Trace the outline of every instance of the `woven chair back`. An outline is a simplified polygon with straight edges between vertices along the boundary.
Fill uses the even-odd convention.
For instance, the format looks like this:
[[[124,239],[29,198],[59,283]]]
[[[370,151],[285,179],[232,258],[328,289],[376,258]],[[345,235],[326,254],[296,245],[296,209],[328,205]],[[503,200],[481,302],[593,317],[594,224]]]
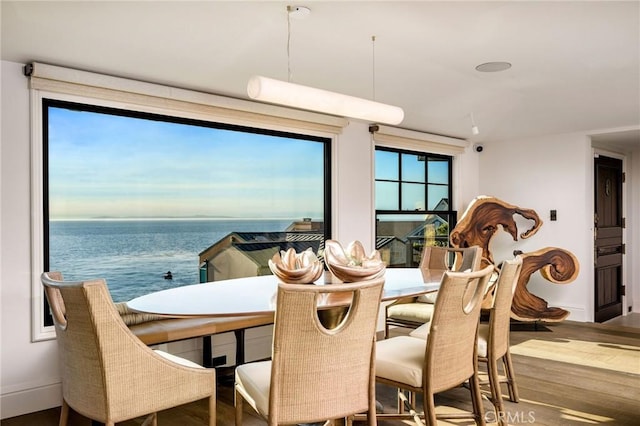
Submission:
[[[101,352],[101,342],[96,331],[90,300],[103,297],[100,293],[100,288],[105,285],[103,280],[80,282],[62,282],[62,274],[55,272],[43,275],[42,281],[45,287],[45,293],[50,304],[58,342],[63,394],[64,399],[77,411],[91,418],[107,418],[107,401],[105,376],[102,374],[104,359]]]
[[[113,302],[104,279],[98,279],[78,282],[62,281],[62,273],[52,272],[42,274],[41,278],[53,315],[58,344],[64,402],[77,412],[88,418],[111,424],[145,415],[202,398],[210,397],[210,407],[215,407],[215,371],[182,367],[161,357],[139,340],[128,328],[121,318]]]
[[[275,319],[269,409],[270,424],[304,423],[318,419],[337,418],[368,410],[375,395],[374,346],[377,321],[384,278],[354,283],[319,286],[311,285],[279,284]],[[324,326],[318,316],[317,304],[319,297],[351,301],[344,319],[334,328],[329,329]]]
[[[476,352],[477,332],[482,300],[494,267],[490,265],[479,271],[473,272],[446,272],[443,277],[434,308],[430,331],[427,340],[424,375],[425,387],[430,395],[435,393],[458,386],[474,374],[476,367]]]
[[[489,333],[488,350],[490,355],[495,359],[499,358],[507,352],[509,345],[509,336],[512,300],[522,266],[522,258],[518,255],[515,259],[504,261],[500,271],[494,294],[493,306],[491,310],[489,322]]]

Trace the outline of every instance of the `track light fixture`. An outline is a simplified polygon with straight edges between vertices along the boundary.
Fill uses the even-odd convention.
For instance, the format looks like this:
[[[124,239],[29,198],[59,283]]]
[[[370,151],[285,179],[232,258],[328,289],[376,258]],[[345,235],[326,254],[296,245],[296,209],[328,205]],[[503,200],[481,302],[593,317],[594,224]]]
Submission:
[[[473,135],[477,135],[480,133],[479,130],[478,126],[475,123],[473,113],[470,114],[471,119],[471,123],[472,125],[471,130]]]

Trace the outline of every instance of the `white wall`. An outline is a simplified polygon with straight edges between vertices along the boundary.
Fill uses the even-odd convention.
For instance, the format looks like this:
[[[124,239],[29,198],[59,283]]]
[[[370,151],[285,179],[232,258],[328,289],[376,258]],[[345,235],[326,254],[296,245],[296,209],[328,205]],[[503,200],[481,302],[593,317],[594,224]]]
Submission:
[[[473,199],[477,196],[481,194],[479,178],[481,153],[476,153],[471,143],[466,149],[464,155],[457,157],[453,167],[453,179],[454,183],[453,194],[454,205],[458,213],[458,219],[459,219]]]
[[[588,135],[575,133],[518,140],[485,143],[485,150],[480,155],[480,191],[485,195],[492,195],[521,207],[534,209],[544,222],[540,230],[531,238],[514,242],[508,234],[501,232],[495,237],[491,247],[497,261],[511,256],[514,249],[530,252],[545,247],[558,247],[569,250],[579,259],[580,273],[574,282],[562,285],[548,282],[537,273],[531,277],[528,287],[530,292],[543,298],[552,306],[564,308],[570,312],[569,320],[594,321],[593,261],[593,152]],[[638,211],[637,189],[639,180],[637,174],[626,185],[635,185],[636,200],[627,200],[632,203],[627,213],[628,227],[635,230],[635,247],[638,239],[638,217],[630,213]],[[630,284],[632,275],[638,284],[638,262],[632,262],[628,252],[626,259],[628,271],[626,282]],[[517,221],[519,233],[528,228],[532,222],[521,219]],[[550,221],[550,209],[557,209],[557,221]],[[636,289],[628,288],[629,293]]]
[[[345,244],[354,240],[360,240],[367,251],[374,250],[375,232],[375,215],[373,199],[373,172],[372,168],[374,153],[374,146],[368,128],[368,124],[355,121],[346,126],[334,146],[333,167],[333,179],[334,183],[333,194],[333,238]]]
[[[2,418],[22,413],[33,408],[40,409],[57,405],[59,401],[59,379],[57,369],[58,362],[55,340],[31,344],[30,226],[30,178],[29,95],[26,78],[22,74],[21,65],[2,61],[2,166],[1,170],[2,228],[0,251],[3,267],[0,272],[1,280],[1,383],[2,401],[0,408]],[[37,395],[30,393],[31,389],[39,389]],[[37,399],[32,402],[28,398]]]

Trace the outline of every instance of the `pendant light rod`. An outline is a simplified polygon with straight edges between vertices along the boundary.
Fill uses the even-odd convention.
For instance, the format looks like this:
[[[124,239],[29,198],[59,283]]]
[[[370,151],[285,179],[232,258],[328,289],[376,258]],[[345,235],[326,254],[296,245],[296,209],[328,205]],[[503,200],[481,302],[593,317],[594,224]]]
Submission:
[[[247,93],[250,98],[260,101],[329,114],[360,119],[376,123],[395,125],[400,124],[404,118],[404,111],[399,107],[375,102],[375,36],[372,36],[373,60],[373,101],[292,83],[292,76],[290,60],[291,28],[291,18],[304,18],[310,15],[310,9],[303,6],[287,6],[287,82],[258,75],[252,76],[249,80],[247,86]]]
[[[375,89],[376,85],[376,75],[375,71],[376,67],[375,58],[375,44],[376,36],[374,35],[373,34],[371,38],[372,42],[372,100],[375,101],[376,99],[376,93]]]

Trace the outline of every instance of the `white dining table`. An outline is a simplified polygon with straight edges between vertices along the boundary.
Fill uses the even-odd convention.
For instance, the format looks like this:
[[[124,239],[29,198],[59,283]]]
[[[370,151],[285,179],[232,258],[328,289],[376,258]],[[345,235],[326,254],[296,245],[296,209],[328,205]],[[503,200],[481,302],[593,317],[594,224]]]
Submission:
[[[134,311],[172,317],[233,317],[266,314],[275,312],[278,280],[274,275],[252,276],[183,286],[150,293],[133,299],[127,302],[127,306]],[[425,274],[417,268],[386,268],[382,301],[388,301],[438,291],[443,272],[435,271]],[[319,308],[330,308],[344,305],[344,300],[322,299],[319,303]],[[312,284],[316,285],[337,285],[329,272],[325,271],[324,275]]]
[[[184,286],[154,292],[133,299],[127,302],[127,306],[134,311],[172,317],[236,317],[275,313],[278,278],[273,275],[265,275],[223,280]],[[386,268],[385,279],[381,301],[390,301],[405,297],[417,296],[438,290],[444,270],[422,271],[417,268]],[[326,317],[320,319],[327,327],[332,328],[341,321],[344,314],[343,309],[327,309],[334,307],[341,307],[345,305],[345,300],[320,299],[318,308],[328,308],[320,311],[329,313]],[[315,281],[313,285],[339,285],[329,271],[325,271],[322,277]],[[318,426],[324,423],[315,424],[298,426]],[[238,343],[242,341],[242,337],[236,336]],[[245,362],[243,356],[237,364]]]

